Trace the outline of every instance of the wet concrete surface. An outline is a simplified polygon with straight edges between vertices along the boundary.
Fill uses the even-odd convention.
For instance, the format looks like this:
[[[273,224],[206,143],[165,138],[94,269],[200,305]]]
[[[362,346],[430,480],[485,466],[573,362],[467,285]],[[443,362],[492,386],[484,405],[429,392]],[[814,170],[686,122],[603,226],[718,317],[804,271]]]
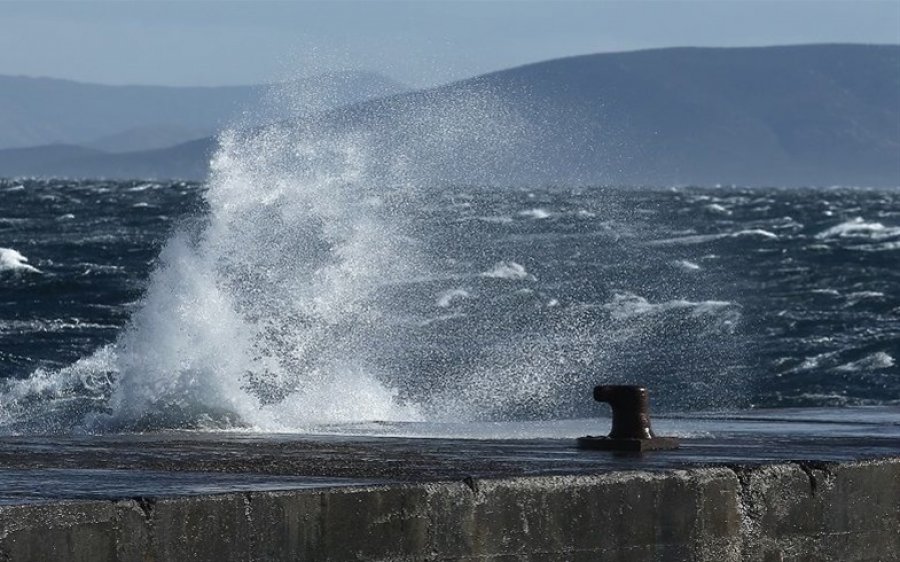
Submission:
[[[203,433],[185,432],[46,437],[0,437],[0,503],[17,503],[43,500],[185,495],[248,490],[275,490],[527,476],[602,474],[617,471],[659,471],[703,467],[751,467],[774,462],[830,463],[900,457],[900,409],[883,409],[828,416],[817,411],[802,411],[661,419],[656,433],[678,434],[682,444],[680,450],[637,453],[579,450],[570,434],[602,434],[609,420],[576,420],[546,425],[524,423],[502,426],[468,427],[469,438],[447,437],[451,429],[410,424],[379,425],[387,435],[374,435],[372,428],[355,434],[267,435],[247,433]],[[492,433],[496,438],[471,438]],[[527,437],[554,434],[566,437]]]

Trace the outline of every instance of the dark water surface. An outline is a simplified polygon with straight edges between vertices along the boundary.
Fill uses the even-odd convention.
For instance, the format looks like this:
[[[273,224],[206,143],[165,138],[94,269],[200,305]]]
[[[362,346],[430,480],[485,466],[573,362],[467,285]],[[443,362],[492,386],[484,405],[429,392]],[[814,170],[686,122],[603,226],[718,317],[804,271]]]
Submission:
[[[467,412],[479,419],[565,418],[594,412],[584,395],[598,381],[640,382],[653,388],[656,409],[677,410],[760,407],[884,405],[900,401],[900,190],[836,189],[749,189],[711,188],[545,190],[458,188],[424,191],[404,210],[404,233],[414,240],[425,267],[403,280],[378,287],[379,320],[393,328],[366,354],[366,367],[405,400],[470,393]],[[63,368],[116,341],[140,303],[161,248],[177,226],[203,219],[207,211],[203,185],[184,183],[0,180],[0,291],[0,380],[22,379]],[[287,390],[271,391],[260,374],[248,373],[247,382],[265,401],[277,402]],[[73,398],[35,394],[33,401]]]

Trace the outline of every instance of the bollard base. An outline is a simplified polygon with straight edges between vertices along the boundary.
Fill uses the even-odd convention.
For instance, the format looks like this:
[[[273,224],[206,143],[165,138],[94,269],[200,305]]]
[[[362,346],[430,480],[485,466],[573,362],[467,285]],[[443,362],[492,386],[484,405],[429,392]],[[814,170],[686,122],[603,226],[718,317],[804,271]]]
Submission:
[[[671,450],[679,448],[680,444],[678,438],[668,437],[656,437],[649,439],[615,439],[604,436],[586,436],[577,439],[577,445],[579,449],[641,452],[659,450]]]

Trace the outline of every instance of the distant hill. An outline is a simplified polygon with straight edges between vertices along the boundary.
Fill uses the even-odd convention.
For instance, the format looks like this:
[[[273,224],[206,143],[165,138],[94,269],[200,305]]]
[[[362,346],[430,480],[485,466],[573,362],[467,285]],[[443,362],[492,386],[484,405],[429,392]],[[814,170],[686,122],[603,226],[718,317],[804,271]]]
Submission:
[[[50,145],[38,147],[0,150],[0,177],[17,177],[28,176],[94,178],[203,179],[208,171],[208,164],[216,145],[212,138],[203,138],[170,147],[146,151],[122,153],[112,153],[71,145]]]
[[[101,137],[85,143],[80,143],[84,146],[102,151],[115,153],[132,152],[170,147],[187,141],[212,136],[216,131],[212,129],[191,129],[171,125],[169,126],[146,126],[134,128]]]
[[[678,48],[583,56],[547,61],[481,76],[428,92],[416,92],[357,105],[339,120],[377,130],[401,129],[410,114],[442,113],[457,100],[498,97],[497,109],[507,114],[499,118],[499,133],[468,124],[466,114],[452,124],[488,141],[474,142],[471,150],[453,150],[454,161],[431,175],[454,181],[547,184],[604,184],[659,185],[695,184],[900,186],[900,46],[810,45],[760,48]],[[482,155],[498,152],[497,143],[508,142],[510,149],[489,163]],[[380,144],[390,143],[389,134]]]
[[[849,185],[900,186],[900,46],[811,45],[757,48],[680,48],[582,56],[548,61],[484,75],[431,90],[398,94],[326,112],[314,120],[318,129],[362,134],[381,152],[375,162],[384,166],[383,177],[390,178],[393,169],[416,170],[421,181],[502,184],[605,184],[654,185],[730,183],[750,185]],[[208,139],[203,153],[196,144],[159,151],[67,159],[32,168],[30,174],[141,177],[204,177],[205,161],[189,162],[213,147]],[[0,174],[12,174],[0,151]]]
[[[296,105],[310,105],[310,110],[321,111],[364,100],[405,91],[406,87],[378,74],[366,72],[338,72],[277,85],[213,87],[112,86],[81,83],[58,79],[11,76],[0,76],[0,148],[14,148],[44,145],[77,144],[116,151],[154,149],[209,135],[232,120],[240,118],[245,110],[265,108],[268,96],[278,96],[281,90],[290,91]],[[257,116],[262,119],[273,117],[260,110]]]
[[[28,148],[23,148],[0,150],[0,169],[5,176],[34,175],[33,170],[56,169],[63,168],[99,156],[104,156],[103,152],[93,149],[71,145],[59,144]]]

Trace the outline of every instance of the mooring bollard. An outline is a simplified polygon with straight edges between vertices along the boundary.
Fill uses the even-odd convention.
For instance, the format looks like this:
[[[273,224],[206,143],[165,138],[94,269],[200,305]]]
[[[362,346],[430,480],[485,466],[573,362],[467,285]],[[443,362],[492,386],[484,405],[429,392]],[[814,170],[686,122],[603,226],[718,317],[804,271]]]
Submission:
[[[610,404],[612,411],[612,427],[608,436],[589,436],[578,438],[577,443],[579,448],[586,449],[625,451],[641,451],[675,449],[679,447],[679,440],[671,437],[656,437],[652,431],[649,413],[649,398],[647,389],[641,386],[621,385],[601,385],[594,388],[593,396],[596,401]]]

